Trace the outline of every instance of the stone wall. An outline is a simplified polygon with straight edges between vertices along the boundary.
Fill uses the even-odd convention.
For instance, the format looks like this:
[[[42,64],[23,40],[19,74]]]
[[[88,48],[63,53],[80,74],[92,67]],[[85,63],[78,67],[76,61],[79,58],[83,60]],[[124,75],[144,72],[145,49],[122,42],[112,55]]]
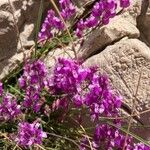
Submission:
[[[40,0],[10,0],[10,4],[8,0],[1,0],[0,3],[0,77],[4,77],[8,73],[10,68],[16,64],[15,62],[20,62],[23,60],[23,56],[21,54],[22,48],[27,51],[28,50],[34,45],[35,33],[35,26],[37,21],[40,4]],[[48,0],[44,0],[44,13],[47,8],[49,8],[49,2]]]

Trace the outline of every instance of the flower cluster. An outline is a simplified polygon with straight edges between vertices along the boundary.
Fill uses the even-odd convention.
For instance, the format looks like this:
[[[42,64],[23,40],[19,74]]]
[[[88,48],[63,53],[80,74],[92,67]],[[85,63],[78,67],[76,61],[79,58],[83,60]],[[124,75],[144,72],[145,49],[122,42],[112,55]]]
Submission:
[[[39,39],[40,41],[44,41],[53,37],[53,33],[52,32],[54,28],[58,30],[62,30],[64,29],[64,25],[61,20],[60,18],[55,16],[55,12],[53,10],[49,10],[46,18],[45,19],[44,24],[43,22],[42,28],[39,34]]]
[[[85,29],[92,28],[100,24],[103,25],[105,25],[109,23],[110,19],[116,16],[116,11],[119,6],[118,4],[118,0],[98,0],[100,1],[96,2],[92,9],[92,11],[89,17],[84,20],[82,19],[77,23],[77,27],[75,33],[78,37],[82,37],[82,35]],[[58,31],[62,31],[64,28],[64,24],[60,18],[56,16],[54,11],[53,10],[49,10],[44,22],[42,26],[42,28],[39,34],[39,40],[42,41],[49,39],[54,36],[52,32],[53,32],[53,28],[54,29]],[[76,12],[75,6],[73,4],[70,0],[59,0],[59,2],[61,10],[60,9],[61,14],[65,21],[69,20]],[[123,8],[129,7],[130,3],[130,0],[119,0],[120,4],[120,7]]]
[[[36,122],[29,124],[31,123],[25,122],[21,122],[23,123],[19,123],[18,128],[18,134],[16,140],[17,143],[22,146],[26,148],[28,148],[36,144],[41,144],[44,137],[45,139],[47,136],[45,132],[44,133],[40,127],[40,124]]]
[[[77,25],[76,34],[78,37],[82,37],[82,36],[84,29],[91,28],[92,28],[98,25],[99,24],[105,25],[109,23],[110,19],[111,18],[115,17],[117,8],[118,7],[117,0],[101,0],[98,2],[96,2],[89,17],[84,20],[86,21],[83,21],[83,19],[80,20]],[[130,1],[128,0],[120,0],[120,6],[123,8],[125,8],[129,6],[130,5]]]
[[[92,120],[98,119],[99,115],[110,116],[118,116],[118,110],[121,105],[121,100],[120,96],[116,96],[112,91],[109,85],[107,77],[98,73],[96,67],[86,68],[81,65],[83,64],[73,60],[65,59],[60,57],[54,68],[51,76],[48,75],[48,72],[44,64],[40,61],[36,61],[30,64],[26,64],[24,68],[24,74],[20,77],[19,82],[20,87],[25,91],[25,97],[22,105],[26,108],[32,108],[36,112],[38,112],[41,106],[40,99],[40,95],[43,89],[47,89],[51,94],[55,95],[59,95],[61,100],[64,99],[71,99],[73,103],[76,107],[80,107],[85,106],[89,109],[91,116]]]
[[[51,71],[51,76],[44,63],[40,60],[34,61],[25,65],[23,75],[19,79],[20,90],[22,89],[24,96],[24,100],[22,106],[28,109],[32,109],[37,113],[40,109],[41,105],[40,100],[44,95],[42,92],[43,90],[52,97],[53,97],[54,101],[51,105],[51,110],[46,113],[50,113],[62,109],[67,112],[70,107],[75,106],[78,110],[78,108],[82,108],[87,109],[87,116],[88,114],[93,122],[93,128],[95,125],[95,131],[93,136],[92,143],[93,150],[97,150],[102,149],[110,150],[114,149],[119,150],[125,147],[125,150],[150,150],[150,147],[140,143],[135,144],[130,135],[126,138],[125,134],[121,133],[119,129],[117,129],[121,126],[121,121],[116,118],[119,117],[119,110],[122,101],[121,97],[114,93],[109,85],[108,79],[106,76],[99,73],[97,67],[84,67],[82,63],[75,60],[67,59],[63,58],[59,58],[53,69]],[[18,124],[18,132],[16,140],[17,144],[25,148],[28,148],[42,143],[43,138],[46,138],[46,133],[40,128],[40,124],[36,121],[31,123],[25,121]],[[12,98],[7,92],[6,96],[3,91],[2,93],[2,101],[0,104],[0,119],[6,120],[12,120],[16,118],[21,112],[20,107],[17,103],[16,99]],[[101,116],[110,117],[115,117],[114,124],[117,128],[114,127],[106,123],[99,124],[99,119]],[[86,145],[89,145],[89,141],[85,138],[81,143],[81,150],[86,150]],[[1,87],[1,92],[3,90]]]
[[[105,144],[103,146],[104,149],[122,149],[125,145],[125,149],[129,149],[130,150],[131,148],[131,137],[128,137],[125,144],[125,136],[121,134],[119,130],[105,124],[102,125],[99,125],[97,126],[95,131],[93,145],[95,149],[99,149],[101,146],[102,141],[103,143],[103,139],[106,139]]]
[[[53,90],[55,94],[59,94],[66,95],[72,100],[76,107],[87,106],[85,107],[89,108],[92,120],[98,119],[99,115],[112,116],[118,115],[118,108],[120,108],[121,104],[121,98],[113,93],[109,86],[109,84],[106,76],[104,76],[98,73],[96,67],[90,68],[86,68],[82,66],[82,64],[77,62],[77,61],[61,58],[59,58],[54,70],[54,74],[50,89],[54,89]]]
[[[68,99],[68,102],[72,101],[74,105],[78,108],[85,106],[89,110],[92,120],[94,121],[98,120],[100,116],[108,116],[119,117],[119,110],[122,101],[121,97],[113,93],[109,85],[107,77],[98,73],[96,67],[88,68],[85,67],[80,63],[74,60],[65,59],[63,58],[59,58],[54,68],[53,76],[51,80],[49,89],[53,92],[53,94],[59,95]],[[97,125],[95,131],[92,144],[94,150],[102,149],[107,149],[109,150],[114,149],[121,150],[124,145],[126,150],[141,150],[150,150],[150,147],[143,145],[139,144],[135,144],[130,136],[126,139],[126,136],[117,129],[106,124],[100,124],[102,125]],[[83,145],[88,145],[88,141],[84,139],[84,142],[81,142],[81,150],[86,150],[86,146]],[[115,125],[120,127],[121,125],[120,120],[114,120]],[[125,139],[127,140],[125,144]]]
[[[92,146],[94,150],[104,149],[105,150],[113,150],[111,149],[121,150],[124,146],[125,150],[150,150],[150,147],[145,145],[142,143],[140,143],[134,144],[133,139],[131,136],[128,136],[126,139],[126,136],[122,134],[119,130],[106,124],[100,124],[102,125],[97,125],[95,131],[92,143]],[[86,150],[86,146],[88,143],[88,142],[87,138],[82,139],[80,149],[81,150]]]
[[[150,146],[147,146],[142,143],[136,143],[138,144],[134,144],[134,149],[132,150],[150,150]]]
[[[46,17],[44,22],[42,26],[42,28],[39,34],[39,39],[40,41],[44,41],[53,37],[54,35],[54,28],[56,31],[60,31],[64,29],[64,24],[60,17],[57,17],[54,11],[52,9],[48,11],[47,17]],[[59,0],[59,1],[61,8],[61,14],[64,20],[66,21],[70,19],[75,13],[76,12],[75,7],[71,2],[70,0]]]
[[[17,116],[21,113],[20,106],[19,104],[18,106],[16,99],[15,99],[11,96],[8,94],[6,94],[6,95],[2,97],[2,102],[0,104],[0,118],[1,122],[3,120],[7,121],[16,119]]]
[[[59,0],[59,1],[61,8],[61,14],[65,21],[66,20],[67,20],[71,18],[76,12],[75,6],[73,4],[70,0]]]
[[[26,64],[24,68],[24,72],[22,76],[19,79],[19,83],[20,87],[25,93],[24,101],[23,102],[23,106],[26,108],[31,108],[36,112],[38,112],[42,104],[40,102],[40,95],[44,87],[45,87],[47,74],[47,70],[45,64],[39,60],[37,61],[35,61],[30,64],[31,63]]]

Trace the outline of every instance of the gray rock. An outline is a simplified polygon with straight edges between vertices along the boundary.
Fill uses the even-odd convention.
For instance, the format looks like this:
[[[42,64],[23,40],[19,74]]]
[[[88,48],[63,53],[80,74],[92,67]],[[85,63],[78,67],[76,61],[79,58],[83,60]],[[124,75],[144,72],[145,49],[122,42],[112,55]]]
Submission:
[[[100,67],[100,72],[107,74],[114,89],[118,91],[123,97],[124,102],[132,109],[132,104],[134,99],[135,101],[134,105],[135,105],[136,110],[137,114],[138,114],[143,111],[150,109],[150,48],[146,46],[146,44],[142,42],[137,39],[129,39],[125,38],[120,41],[114,44],[115,45],[107,46],[105,50],[98,54],[93,56],[85,61],[84,65],[87,66],[91,66],[95,65]],[[140,119],[144,125],[149,125],[150,123],[150,112],[148,113],[149,112],[139,115]],[[142,136],[146,137],[145,138],[150,140],[150,133],[149,131],[148,133],[146,128],[146,132],[142,132]],[[136,94],[136,98],[134,98],[135,96],[135,92]],[[138,90],[137,90],[137,86],[138,86]]]
[[[71,58],[75,58],[75,55],[73,51],[72,50],[72,45],[71,44],[63,48],[57,48],[49,52],[48,54],[44,59],[44,61],[46,65],[48,68],[52,68],[54,65],[56,61],[59,57],[73,59]],[[79,47],[78,43],[75,48],[78,49]]]
[[[145,42],[149,47],[150,45],[150,0],[143,0],[142,3],[142,10],[140,16],[138,18],[138,27],[141,33],[140,39]]]
[[[0,80],[5,78],[5,77],[9,75],[10,76],[12,76],[14,72],[15,68],[16,69],[21,65],[25,58],[27,58],[31,57],[31,53],[32,54],[34,49],[29,49],[31,50],[27,50],[24,52],[18,53],[14,55],[10,58],[9,59],[9,63],[7,59],[3,60],[0,64],[0,68],[2,68],[0,76]]]
[[[13,48],[16,47],[17,47],[17,37],[16,30],[13,24],[13,18],[9,12],[1,11],[0,12],[0,63],[3,59],[7,59],[6,58],[11,56],[17,51]]]
[[[19,56],[18,54],[23,50],[21,49],[27,50],[27,51],[34,45],[35,35],[35,26],[37,21],[39,8],[40,6],[40,0],[10,0],[11,4],[11,7],[7,0],[1,0],[0,3],[0,73],[2,76],[6,76],[7,74],[4,75],[5,72],[8,72],[14,68],[10,68],[7,66],[15,66],[11,64],[10,65],[12,59]],[[43,6],[44,4],[44,12],[49,6],[49,0],[45,0]],[[5,70],[6,68],[10,70]],[[13,9],[13,13],[12,14],[12,9]],[[14,22],[14,18],[15,16],[15,20]],[[16,21],[16,26],[15,24]],[[16,27],[17,24],[17,29]]]
[[[81,8],[82,7],[90,3],[96,1],[94,0],[89,0],[91,1],[87,0],[81,0],[83,1],[79,0],[73,0],[73,3],[76,5]]]

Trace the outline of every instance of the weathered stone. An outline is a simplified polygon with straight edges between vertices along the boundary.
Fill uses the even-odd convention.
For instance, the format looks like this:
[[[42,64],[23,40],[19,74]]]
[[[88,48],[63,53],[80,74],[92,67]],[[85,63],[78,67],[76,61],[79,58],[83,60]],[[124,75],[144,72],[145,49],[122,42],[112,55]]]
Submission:
[[[89,0],[91,1],[87,0],[81,0],[83,1],[79,0],[73,0],[73,3],[79,7],[82,7],[94,1],[96,0]]]
[[[16,50],[13,48],[17,46],[17,38],[16,29],[14,27],[13,23],[13,19],[9,12],[1,11],[0,12],[0,63],[4,58],[5,60],[7,56],[8,57],[12,56],[15,52]]]
[[[125,38],[120,41],[116,43],[113,45],[109,46],[103,51],[99,54],[93,56],[85,61],[84,65],[87,66],[95,65],[100,67],[100,71],[107,74],[114,89],[118,91],[123,97],[124,102],[132,109],[132,104],[135,99],[135,103],[136,111],[139,113],[146,110],[150,109],[150,48],[146,46],[147,45],[137,39],[129,39]],[[150,111],[148,114],[148,112],[140,115],[140,119],[144,125],[149,125],[150,123]],[[145,138],[150,139],[150,131],[149,134],[144,135],[144,131],[142,136],[145,136]]]
[[[133,0],[135,1],[132,1],[130,8],[129,8],[119,15],[112,19],[111,20],[109,24],[100,28],[98,28],[96,29],[87,36],[83,45],[80,49],[79,54],[78,56],[82,58],[87,58],[91,55],[99,52],[105,48],[105,46],[107,46],[112,43],[117,41],[126,36],[133,38],[137,38],[139,36],[139,32],[136,26],[136,19],[139,14],[140,14],[141,6],[141,1]]]
[[[13,75],[12,72],[16,69],[22,64],[24,59],[27,58],[31,57],[31,53],[33,53],[33,49],[31,50],[32,49],[28,50],[27,50],[24,52],[19,53],[12,56],[9,60],[9,63],[7,59],[6,59],[0,63],[0,68],[2,68],[0,76],[0,80],[5,78],[5,77],[9,75],[9,76]]]
[[[142,1],[142,8],[140,16],[138,18],[138,27],[141,33],[140,39],[146,43],[146,44],[150,46],[150,0],[146,0]]]
[[[8,72],[13,69],[9,67],[15,65],[10,64],[12,59],[13,58],[17,56],[18,56],[18,52],[22,52],[19,50],[22,50],[22,45],[24,49],[25,50],[29,50],[32,45],[34,44],[35,36],[35,26],[38,19],[38,15],[40,4],[40,0],[39,1],[35,0],[10,0],[11,4],[11,6],[8,1],[9,0],[4,0],[0,1],[0,74],[3,74],[4,77],[4,73]],[[45,0],[43,4],[44,6],[44,12],[49,6],[49,0]],[[6,68],[8,69],[10,70],[6,70]]]
[[[69,45],[69,46],[62,48],[57,48],[49,52],[47,56],[45,57],[44,61],[47,67],[49,68],[53,67],[56,61],[59,57],[68,58],[75,58],[75,54],[73,50],[72,49],[72,44]],[[76,50],[76,52],[79,47],[78,43],[75,48]]]

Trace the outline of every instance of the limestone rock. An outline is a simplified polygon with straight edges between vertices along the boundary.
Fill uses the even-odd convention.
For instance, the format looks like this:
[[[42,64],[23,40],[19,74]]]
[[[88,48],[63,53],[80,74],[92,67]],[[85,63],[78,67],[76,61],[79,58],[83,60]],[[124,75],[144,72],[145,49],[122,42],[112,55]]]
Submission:
[[[137,39],[131,39],[125,38],[120,41],[114,44],[115,45],[108,46],[105,50],[98,54],[93,56],[85,61],[84,65],[87,66],[91,66],[95,65],[100,67],[100,71],[107,74],[114,89],[116,89],[123,97],[124,102],[132,109],[132,104],[135,99],[135,103],[136,111],[139,113],[146,110],[150,109],[150,48],[146,46],[146,44],[142,42]],[[146,112],[148,113],[142,114],[140,115],[140,119],[144,125],[149,125],[150,123],[150,113]],[[150,140],[150,132],[147,133],[143,132],[143,134],[146,138]],[[136,99],[134,98],[135,94],[136,92]]]
[[[139,32],[136,26],[136,19],[139,14],[140,16],[141,4],[141,0],[137,1],[138,0],[135,0],[131,2],[131,6],[126,10],[125,10],[119,15],[110,20],[110,23],[107,25],[96,29],[87,36],[83,45],[84,46],[81,46],[79,53],[79,57],[84,59],[89,57],[91,55],[99,52],[105,48],[107,46],[112,43],[117,41],[126,36],[133,38],[135,38],[139,37]]]
[[[82,7],[89,3],[93,2],[95,0],[89,0],[91,1],[87,0],[81,0],[83,1],[79,0],[73,0],[73,3],[79,7]]]
[[[11,61],[12,63],[11,59],[17,56],[21,51],[19,50],[22,50],[22,45],[25,50],[29,50],[34,43],[35,35],[35,26],[37,21],[39,8],[40,6],[40,0],[10,0],[11,4],[11,7],[7,0],[1,0],[0,3],[0,74],[6,72],[10,72],[7,70],[3,70],[10,67],[7,66],[12,66]],[[44,12],[49,6],[49,0],[45,0],[43,6],[44,4]],[[9,69],[12,70],[12,68]],[[12,12],[13,9],[13,14]],[[16,27],[17,24],[17,29]]]
[[[7,12],[1,10],[0,13],[0,62],[4,59],[5,59],[10,56],[14,54],[16,50],[13,48],[17,46],[17,38],[16,29],[14,28],[13,21],[13,17],[9,14],[11,13]]]
[[[138,18],[138,27],[141,33],[141,37],[140,37],[142,41],[143,41],[148,45],[150,46],[150,0],[146,0],[142,1],[142,10],[140,16]]]
[[[75,55],[73,51],[72,50],[72,45],[71,44],[63,48],[57,48],[49,52],[48,54],[44,59],[44,61],[47,67],[49,68],[53,67],[56,61],[59,57],[68,58],[73,59],[71,58],[75,58]],[[79,45],[76,45],[76,52],[79,47]]]
[[[2,72],[0,75],[0,80],[5,78],[5,77],[9,75],[10,76],[14,75],[12,73],[16,68],[17,70],[19,65],[20,66],[23,62],[25,58],[27,58],[31,57],[32,52],[33,54],[33,49],[32,51],[30,50],[25,50],[27,51],[23,52],[13,55],[10,59],[9,57],[9,60],[6,59],[1,62],[0,64],[0,68],[4,68],[1,70]]]

